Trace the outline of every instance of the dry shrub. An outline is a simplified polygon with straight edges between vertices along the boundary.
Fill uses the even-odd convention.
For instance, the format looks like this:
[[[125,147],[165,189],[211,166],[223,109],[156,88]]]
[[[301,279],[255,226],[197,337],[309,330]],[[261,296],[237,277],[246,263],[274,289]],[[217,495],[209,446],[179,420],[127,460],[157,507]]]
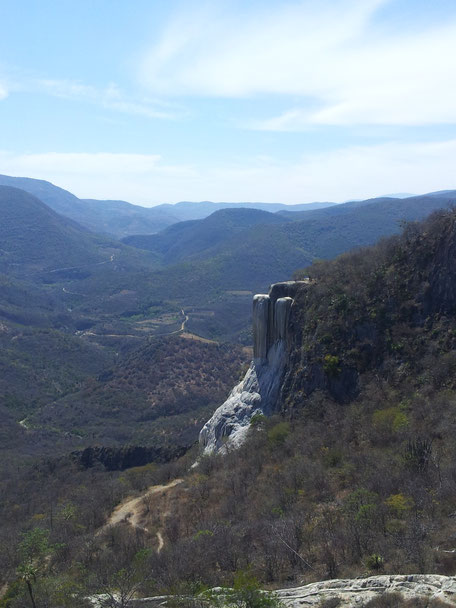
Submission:
[[[334,597],[326,600],[323,600],[318,606],[318,608],[337,608],[339,607],[341,603],[341,599],[338,597]]]
[[[385,593],[371,600],[365,604],[363,608],[451,608],[452,604],[449,604],[437,598],[432,599],[424,597],[419,597],[406,599],[400,594],[396,592],[391,592],[389,593]]]

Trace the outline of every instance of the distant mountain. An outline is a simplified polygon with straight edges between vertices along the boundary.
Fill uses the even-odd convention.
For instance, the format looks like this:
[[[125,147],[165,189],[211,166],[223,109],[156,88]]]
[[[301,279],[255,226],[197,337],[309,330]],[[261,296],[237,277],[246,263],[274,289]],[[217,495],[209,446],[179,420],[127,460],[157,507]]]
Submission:
[[[21,189],[33,195],[53,209],[58,212],[69,217],[78,209],[80,202],[78,198],[71,193],[46,181],[24,177],[13,177],[4,175],[0,175],[0,185],[4,186],[8,186]]]
[[[15,266],[19,272],[32,269],[38,270],[77,265],[98,263],[106,259],[96,245],[96,237],[73,221],[56,213],[37,198],[20,189],[0,185],[0,215],[2,219],[0,226],[0,270],[13,270]]]
[[[218,209],[248,207],[273,212],[291,207],[290,205],[261,203],[242,203],[184,202],[173,204],[164,204],[153,207],[145,207],[118,200],[108,200],[80,199],[71,193],[46,181],[23,177],[15,177],[0,175],[0,185],[15,187],[26,191],[40,199],[55,211],[74,220],[91,231],[106,234],[120,238],[130,235],[145,234],[154,234],[175,223],[191,219],[203,219]],[[294,206],[298,210],[310,210],[322,208],[334,203],[311,203]]]
[[[135,205],[122,201],[99,201],[90,199],[86,200],[80,199],[69,192],[46,181],[28,178],[0,175],[0,185],[19,188],[35,196],[45,203],[55,211],[74,220],[91,231],[121,237],[129,234],[142,233],[148,234],[156,232],[180,220],[168,211],[155,208],[147,208]]]
[[[189,220],[172,225],[156,235],[143,236],[139,235],[127,237],[122,241],[126,244],[153,251],[162,255],[164,262],[168,264],[184,260],[196,254],[200,254],[220,245],[237,235],[241,238],[240,233],[257,225],[280,225],[288,222],[288,219],[266,211],[247,208],[230,208],[218,210],[202,220]]]
[[[318,202],[290,205],[281,203],[241,202],[237,203],[229,202],[213,202],[209,201],[195,202],[184,201],[173,204],[163,204],[153,208],[165,210],[174,215],[179,217],[181,221],[196,219],[203,219],[218,210],[225,209],[234,209],[247,208],[265,211],[273,213],[283,210],[303,211],[310,211],[336,205],[336,203],[328,202]]]
[[[298,221],[257,223],[238,232],[220,233],[222,237],[212,240],[208,220],[218,221],[217,213],[206,219],[175,226],[176,231],[182,230],[188,240],[185,246],[193,244],[189,235],[204,234],[207,228],[206,245],[214,245],[198,250],[194,246],[191,260],[183,256],[178,263],[172,263],[163,269],[150,274],[147,279],[150,289],[165,299],[175,299],[185,296],[192,303],[207,301],[228,290],[265,290],[270,283],[291,276],[295,269],[307,266],[316,258],[330,258],[354,248],[372,244],[382,237],[400,232],[402,220],[413,221],[426,217],[434,210],[447,207],[456,201],[456,191],[439,196],[424,196],[405,199],[379,199],[343,204],[324,209],[307,212],[300,219],[300,212],[274,214],[279,218],[285,216],[288,220],[298,215]],[[173,252],[172,227],[154,238],[154,251],[158,251],[161,244],[166,258],[165,244]],[[175,260],[179,259],[179,244],[176,236]],[[228,209],[221,217],[227,219],[234,210]],[[135,245],[134,238],[128,242]]]
[[[79,214],[79,221],[90,226],[92,230],[112,235],[119,238],[133,234],[148,234],[155,233],[179,221],[179,217],[170,212],[154,207],[148,208],[118,200],[107,200],[81,199],[82,207]]]
[[[384,194],[380,197],[396,198],[400,198],[399,199],[403,198],[407,198],[411,197],[416,196],[415,194],[411,193],[387,193],[389,194]]]
[[[230,339],[241,335],[245,344],[250,339],[245,331],[250,313],[250,302],[245,294],[266,290],[270,283],[289,277],[296,269],[307,266],[316,258],[328,258],[353,248],[372,244],[380,238],[399,231],[401,220],[417,220],[456,201],[456,193],[452,191],[402,199],[385,198],[354,202],[306,211],[270,213],[260,210],[237,207],[217,211],[205,219],[178,223],[153,236],[126,239],[130,247],[108,237],[93,234],[69,219],[58,215],[35,198],[17,189],[2,187],[1,191],[9,196],[0,207],[4,220],[0,228],[0,271],[17,280],[33,282],[34,288],[46,286],[46,294],[58,299],[64,313],[70,309],[72,318],[61,321],[79,331],[89,329],[98,341],[105,342],[104,335],[121,340],[123,335],[129,335],[133,341],[150,332],[167,333],[178,330],[181,308],[190,312],[187,330],[215,339]],[[5,311],[16,319],[27,319],[32,312],[37,314],[36,324],[42,326],[39,311],[31,311],[28,303],[22,316],[19,306],[7,305]]]
[[[10,294],[20,293],[22,289],[31,294],[37,289],[41,290],[47,313],[60,303],[66,312],[70,301],[74,300],[71,325],[77,318],[75,305],[80,304],[83,309],[81,315],[92,315],[94,310],[105,310],[111,314],[121,312],[127,305],[128,296],[140,281],[137,275],[146,275],[159,266],[154,254],[125,246],[117,240],[92,233],[72,220],[58,214],[35,197],[20,189],[0,185],[0,271],[15,283],[7,287]],[[36,315],[36,297],[24,297],[22,307],[28,319],[31,309]],[[0,321],[2,305],[5,301],[3,291],[0,295]],[[8,308],[16,318],[13,303],[6,303]],[[15,286],[17,281],[22,282],[19,290]],[[18,313],[18,318],[25,318]]]
[[[391,221],[396,222],[401,219],[412,221],[421,219],[435,209],[445,207],[452,204],[456,201],[456,190],[431,193],[405,198],[380,197],[358,201],[351,201],[328,208],[313,211],[308,214],[297,211],[279,211],[278,214],[291,220],[304,220],[315,221],[349,215],[353,210],[369,208],[361,216],[369,224],[371,220],[386,222],[387,225],[391,225]],[[379,236],[385,234],[380,226],[378,226]],[[367,226],[370,231],[373,227]]]

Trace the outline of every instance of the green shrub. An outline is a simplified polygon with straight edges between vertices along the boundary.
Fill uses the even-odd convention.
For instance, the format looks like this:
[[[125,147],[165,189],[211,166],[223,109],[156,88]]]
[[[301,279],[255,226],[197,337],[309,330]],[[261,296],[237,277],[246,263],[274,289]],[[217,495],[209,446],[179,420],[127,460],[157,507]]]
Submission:
[[[268,442],[272,445],[279,445],[283,444],[290,433],[290,424],[287,422],[280,422],[269,429],[267,435]]]
[[[267,417],[260,413],[258,413],[253,416],[252,417],[250,421],[250,426],[253,428],[257,428],[263,425],[267,419]]]
[[[367,557],[365,561],[365,564],[368,569],[377,571],[383,569],[384,565],[384,560],[382,556],[378,554],[374,553]]]
[[[404,516],[413,508],[414,504],[413,499],[409,496],[399,493],[400,494],[391,495],[385,500],[385,504],[392,510],[395,515],[399,517]]]
[[[330,376],[336,376],[341,372],[341,368],[339,367],[340,361],[339,356],[327,354],[324,358],[323,363],[323,368],[326,374]]]
[[[272,593],[263,591],[259,587],[259,583],[249,570],[245,571],[239,571],[235,574],[233,588],[215,592],[211,590],[203,595],[209,600],[209,604],[218,608],[281,608],[282,604],[278,597]]]
[[[409,422],[407,415],[402,411],[400,407],[391,407],[381,410],[377,410],[373,413],[372,420],[374,427],[379,431],[387,433],[397,432],[408,426]]]

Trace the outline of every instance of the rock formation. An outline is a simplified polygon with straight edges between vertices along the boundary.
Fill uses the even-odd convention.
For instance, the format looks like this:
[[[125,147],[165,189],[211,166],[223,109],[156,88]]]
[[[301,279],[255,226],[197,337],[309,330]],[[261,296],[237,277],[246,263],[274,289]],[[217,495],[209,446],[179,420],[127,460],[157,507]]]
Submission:
[[[452,606],[456,606],[456,582],[454,577],[431,574],[415,574],[413,575],[380,575],[357,579],[340,579],[317,582],[301,587],[280,590],[276,592],[277,596],[287,608],[316,607],[332,600],[339,608],[361,608],[369,601],[386,593],[398,593],[405,600],[430,599],[438,599]],[[334,600],[340,600],[337,604]]]
[[[321,581],[298,587],[278,590],[273,592],[285,608],[298,608],[311,607],[318,608],[326,603],[341,608],[362,608],[366,603],[387,593],[399,594],[403,600],[429,602],[433,600],[440,600],[444,606],[456,606],[456,582],[455,577],[432,574],[413,574],[411,575],[380,575],[355,579],[338,579]],[[157,596],[131,600],[131,605],[146,608],[155,608],[175,605],[177,596]],[[105,594],[88,598],[93,606],[101,607],[106,599]],[[213,591],[223,592],[222,588],[217,588]],[[197,599],[194,605],[198,605]]]
[[[252,417],[258,414],[271,415],[276,409],[280,391],[282,377],[286,363],[287,345],[289,322],[294,296],[299,286],[307,283],[304,281],[289,281],[272,285],[268,294],[256,294],[253,299],[253,324],[254,358],[243,380],[233,389],[225,402],[216,411],[200,432],[200,444],[206,454],[230,447],[237,447],[243,442],[248,431]]]

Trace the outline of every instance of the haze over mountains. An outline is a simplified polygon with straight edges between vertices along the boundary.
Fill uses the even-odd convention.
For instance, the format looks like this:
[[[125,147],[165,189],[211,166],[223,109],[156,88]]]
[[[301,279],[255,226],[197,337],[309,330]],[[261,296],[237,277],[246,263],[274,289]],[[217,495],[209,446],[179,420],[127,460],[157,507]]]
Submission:
[[[255,210],[231,210],[217,211],[205,219],[178,223],[157,234],[127,237],[122,241],[127,244],[154,252],[167,264],[190,259],[196,266],[199,260],[217,259],[223,267],[227,258],[236,259],[239,272],[247,273],[246,269],[252,265],[250,279],[256,287],[267,279],[263,273],[270,272],[271,280],[279,280],[279,273],[291,274],[292,268],[308,264],[315,258],[330,258],[351,248],[372,244],[381,237],[400,232],[400,221],[415,221],[423,218],[434,210],[454,204],[456,200],[456,190],[401,199],[380,198],[335,205],[320,209],[307,211],[281,210],[274,214]],[[256,258],[259,253],[264,261],[263,270],[253,270],[257,265]],[[225,275],[231,286],[232,272],[225,268]],[[289,262],[288,271],[285,265]]]
[[[79,199],[69,192],[43,180],[5,176],[0,176],[0,184],[17,187],[31,193],[58,213],[72,219],[91,231],[125,239],[125,244],[154,252],[165,266],[193,258],[205,259],[229,255],[237,251],[245,250],[247,265],[250,251],[254,257],[258,247],[271,256],[269,244],[273,245],[275,262],[267,265],[271,272],[271,280],[278,280],[280,273],[291,273],[294,268],[309,263],[313,257],[330,257],[355,246],[364,246],[372,243],[381,236],[397,232],[399,220],[419,220],[434,209],[450,204],[455,200],[455,191],[443,191],[420,196],[394,198],[384,197],[341,204],[327,203],[314,203],[290,206],[283,204],[245,203],[182,202],[174,205],[165,204],[147,208],[120,201],[100,201]],[[268,277],[260,276],[256,286],[268,281]],[[284,220],[296,222],[293,227],[285,225]],[[278,263],[288,257],[290,265]],[[218,265],[222,267],[226,264],[221,259]],[[290,258],[290,246],[293,252]]]
[[[136,320],[146,321],[152,308],[170,315],[170,329],[177,329],[176,312],[184,308],[189,311],[187,327],[206,338],[240,339],[249,344],[250,295],[255,291],[265,291],[270,283],[289,277],[296,269],[307,266],[316,258],[329,258],[352,248],[372,244],[381,237],[399,232],[401,220],[412,221],[421,219],[436,209],[456,203],[456,191],[445,191],[402,199],[380,198],[314,208],[295,206],[256,204],[252,206],[270,209],[246,208],[247,204],[203,203],[181,203],[148,209],[121,202],[84,201],[48,182],[3,176],[0,181],[23,186],[41,197],[35,198],[22,190],[0,185],[0,201],[4,219],[0,231],[0,270],[8,274],[9,293],[40,289],[42,296],[36,301],[49,301],[50,296],[63,309],[70,306],[77,325],[94,328],[96,333],[143,335],[144,327],[160,332],[169,330],[159,322],[141,326]],[[103,231],[123,233],[139,227],[143,230],[157,229],[157,216],[164,217],[169,226],[157,233],[126,236],[122,242],[111,236],[92,233],[96,226],[103,225]],[[28,318],[2,296],[4,310]],[[177,215],[201,216],[216,208],[215,212],[201,219],[177,221]],[[106,329],[108,323],[115,323],[116,331]],[[148,214],[155,214],[153,222]]]
[[[289,208],[284,204],[246,203],[181,202],[174,205],[168,204],[159,205],[149,208],[136,205],[123,201],[84,199],[80,199],[71,193],[46,181],[29,178],[0,175],[0,185],[20,188],[40,199],[55,211],[73,219],[82,225],[95,232],[104,233],[119,237],[135,234],[151,234],[179,221],[204,218],[219,209],[246,207],[274,211]],[[334,203],[311,203],[296,206],[296,210],[310,210],[333,204]]]

